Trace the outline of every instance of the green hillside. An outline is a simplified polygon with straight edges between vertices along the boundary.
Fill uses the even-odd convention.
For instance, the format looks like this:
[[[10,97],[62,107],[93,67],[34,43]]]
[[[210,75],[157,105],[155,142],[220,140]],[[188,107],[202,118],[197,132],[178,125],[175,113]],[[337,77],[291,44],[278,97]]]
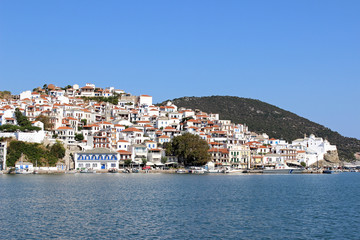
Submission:
[[[271,137],[284,139],[290,142],[295,139],[304,137],[304,134],[308,135],[313,134],[328,140],[332,144],[337,145],[339,156],[342,161],[349,161],[354,160],[354,152],[360,152],[360,140],[353,138],[345,137],[330,129],[290,112],[258,100],[228,96],[211,96],[209,97],[188,97],[178,98],[171,101],[179,107],[183,107],[187,108],[196,109],[209,113],[220,113],[220,119],[225,119],[230,120],[235,123],[241,123],[249,126],[249,130],[259,133],[266,133]]]

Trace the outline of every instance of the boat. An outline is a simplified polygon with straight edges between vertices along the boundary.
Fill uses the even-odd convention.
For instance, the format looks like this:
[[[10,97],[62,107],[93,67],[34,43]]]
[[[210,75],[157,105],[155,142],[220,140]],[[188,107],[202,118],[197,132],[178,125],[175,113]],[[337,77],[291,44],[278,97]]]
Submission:
[[[209,169],[211,170],[206,170],[206,173],[220,173],[222,172],[218,169]]]
[[[189,171],[189,173],[196,174],[202,174],[206,173],[206,170],[204,168],[198,167],[191,167]]]
[[[112,168],[107,171],[110,173],[117,173],[118,172],[117,169],[113,168]]]
[[[30,169],[22,169],[16,168],[15,170],[15,174],[31,174],[34,172],[29,170]]]
[[[244,169],[229,169],[227,173],[234,174],[240,174],[244,173]]]
[[[86,168],[81,170],[80,169],[80,173],[96,173],[96,171],[92,169]]]
[[[296,174],[301,173],[305,170],[301,168],[294,168],[290,167],[285,163],[277,163],[274,168],[267,168],[263,169],[263,173],[268,174]]]
[[[322,173],[325,174],[332,174],[333,172],[333,171],[329,169],[325,169],[325,171],[324,169]]]
[[[184,174],[188,172],[183,169],[179,169],[175,171],[177,172],[176,173],[180,174]]]

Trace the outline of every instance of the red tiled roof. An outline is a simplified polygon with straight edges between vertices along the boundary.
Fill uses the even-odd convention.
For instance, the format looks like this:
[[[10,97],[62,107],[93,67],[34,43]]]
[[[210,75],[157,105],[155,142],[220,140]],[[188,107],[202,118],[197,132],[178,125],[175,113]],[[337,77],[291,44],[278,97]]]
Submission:
[[[72,128],[68,127],[60,127],[56,130],[74,130]]]
[[[136,128],[132,127],[130,128],[128,128],[122,131],[123,132],[142,132],[142,131]]]

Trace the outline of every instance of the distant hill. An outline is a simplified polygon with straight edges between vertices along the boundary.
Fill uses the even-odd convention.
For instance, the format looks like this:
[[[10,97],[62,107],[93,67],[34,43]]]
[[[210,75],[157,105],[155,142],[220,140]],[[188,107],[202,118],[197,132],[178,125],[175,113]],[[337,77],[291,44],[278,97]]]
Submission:
[[[220,119],[232,120],[232,122],[245,124],[249,126],[249,130],[259,133],[266,133],[271,137],[284,139],[290,142],[298,138],[303,138],[305,133],[308,137],[311,134],[326,139],[332,144],[338,145],[339,158],[343,161],[351,161],[355,159],[354,152],[360,152],[360,140],[354,138],[344,137],[337,132],[333,131],[326,127],[270,104],[258,100],[252,99],[229,96],[210,96],[208,97],[186,97],[169,100],[179,107],[183,107],[193,109],[197,109],[209,113],[220,113]],[[165,104],[166,101],[161,104]]]

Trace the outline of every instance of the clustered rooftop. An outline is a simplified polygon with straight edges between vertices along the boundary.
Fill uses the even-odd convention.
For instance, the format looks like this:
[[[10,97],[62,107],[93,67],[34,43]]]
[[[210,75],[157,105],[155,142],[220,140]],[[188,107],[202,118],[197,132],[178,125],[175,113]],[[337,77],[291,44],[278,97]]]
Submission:
[[[152,97],[148,95],[134,96],[124,91],[111,87],[103,89],[91,84],[81,87],[75,85],[62,88],[50,84],[32,91],[22,92],[17,99],[7,100],[1,100],[0,107],[0,125],[9,124],[17,125],[14,113],[17,107],[36,126],[44,127],[42,123],[36,120],[39,115],[46,116],[50,123],[50,129],[46,129],[43,135],[34,135],[34,143],[43,141],[42,137],[50,139],[56,138],[68,145],[76,145],[85,151],[104,148],[119,154],[122,161],[130,159],[135,163],[139,163],[145,158],[149,161],[160,164],[161,158],[165,156],[164,145],[173,138],[187,132],[197,135],[209,144],[211,159],[216,165],[229,165],[242,168],[259,165],[270,165],[280,162],[290,162],[297,164],[303,161],[309,165],[322,158],[328,150],[336,150],[335,146],[330,145],[327,141],[313,136],[295,140],[292,144],[280,139],[269,138],[266,134],[258,134],[251,132],[245,124],[235,124],[228,120],[220,120],[218,113],[206,113],[198,110],[179,108],[169,101],[165,106],[155,106],[152,101]],[[101,102],[94,97],[103,97],[108,98],[116,96],[118,100],[116,105],[107,101]],[[80,141],[75,140],[77,135],[81,135],[85,138]],[[172,161],[177,161],[171,156],[166,156]]]

